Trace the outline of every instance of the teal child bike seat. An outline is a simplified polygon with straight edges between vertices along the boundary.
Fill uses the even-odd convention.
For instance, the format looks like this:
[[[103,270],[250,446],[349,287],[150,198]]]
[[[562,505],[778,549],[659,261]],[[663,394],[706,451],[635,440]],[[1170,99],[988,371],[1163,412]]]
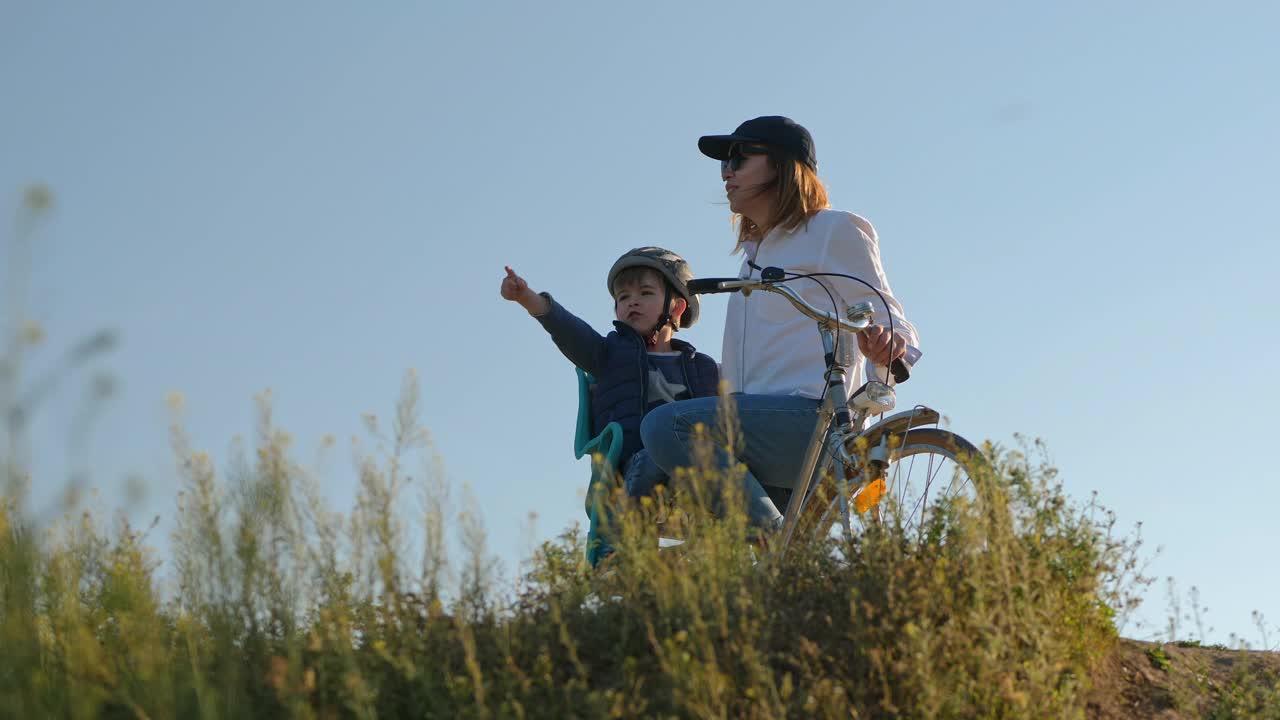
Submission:
[[[595,383],[594,377],[577,367],[578,391],[578,408],[574,444],[575,459],[590,455],[593,459],[591,476],[586,497],[586,510],[589,521],[586,555],[589,563],[594,567],[605,553],[604,544],[599,534],[601,504],[606,498],[597,496],[612,489],[608,487],[618,470],[618,462],[622,447],[622,427],[616,422],[611,422],[596,435],[591,436],[591,409],[592,387]],[[594,461],[598,455],[601,461]]]

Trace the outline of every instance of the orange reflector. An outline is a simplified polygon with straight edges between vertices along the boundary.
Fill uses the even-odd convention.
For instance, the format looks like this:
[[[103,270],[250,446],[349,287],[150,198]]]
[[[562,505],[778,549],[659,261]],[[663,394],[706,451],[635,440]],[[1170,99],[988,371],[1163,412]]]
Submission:
[[[871,508],[877,505],[886,492],[886,486],[883,478],[878,478],[863,487],[862,491],[854,498],[854,505],[858,513],[864,513]]]

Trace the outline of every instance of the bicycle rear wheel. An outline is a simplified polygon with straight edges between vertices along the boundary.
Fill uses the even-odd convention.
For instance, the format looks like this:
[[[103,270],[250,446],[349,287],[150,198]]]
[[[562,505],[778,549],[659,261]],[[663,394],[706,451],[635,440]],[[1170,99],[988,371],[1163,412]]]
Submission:
[[[869,524],[897,520],[908,534],[920,532],[941,504],[959,496],[974,498],[973,475],[987,464],[978,448],[964,438],[949,431],[933,428],[916,428],[899,435],[900,445],[889,450],[889,463],[881,477],[883,485],[877,487],[876,478],[856,477],[848,483],[849,497],[842,500],[833,471],[834,461],[827,461],[826,469],[806,506],[805,515],[817,519],[807,523],[802,522],[814,536],[841,536],[847,533],[858,534]]]

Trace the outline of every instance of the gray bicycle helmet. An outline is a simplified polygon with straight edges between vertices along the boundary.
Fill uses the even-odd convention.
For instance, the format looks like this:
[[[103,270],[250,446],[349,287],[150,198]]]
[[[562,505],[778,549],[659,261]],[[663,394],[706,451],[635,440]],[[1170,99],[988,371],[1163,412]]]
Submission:
[[[632,267],[645,267],[658,271],[667,281],[667,285],[687,301],[687,307],[680,321],[680,328],[687,328],[693,325],[698,318],[700,309],[698,297],[689,292],[687,282],[693,278],[687,262],[679,255],[669,250],[654,246],[633,249],[622,255],[613,265],[608,273],[607,284],[608,291],[612,296],[615,277],[623,270]],[[659,323],[660,327],[670,321],[670,317],[665,312]],[[664,303],[664,307],[670,304],[669,299]]]

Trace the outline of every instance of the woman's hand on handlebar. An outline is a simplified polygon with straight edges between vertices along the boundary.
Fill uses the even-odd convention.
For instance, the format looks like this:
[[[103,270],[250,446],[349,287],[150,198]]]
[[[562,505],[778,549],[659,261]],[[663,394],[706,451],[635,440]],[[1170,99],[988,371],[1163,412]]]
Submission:
[[[906,338],[896,333],[891,334],[885,326],[871,325],[857,335],[857,341],[860,352],[876,365],[886,367],[894,360],[903,357],[906,351]]]

